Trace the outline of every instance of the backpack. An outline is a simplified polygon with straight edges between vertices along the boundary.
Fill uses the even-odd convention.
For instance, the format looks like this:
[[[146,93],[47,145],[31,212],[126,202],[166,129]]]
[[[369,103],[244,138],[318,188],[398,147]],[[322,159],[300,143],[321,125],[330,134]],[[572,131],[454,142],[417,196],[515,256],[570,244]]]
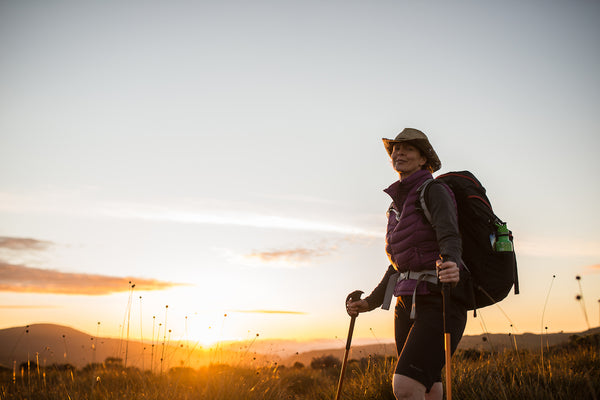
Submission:
[[[461,271],[460,281],[456,289],[452,291],[452,297],[458,299],[470,310],[474,310],[488,306],[500,301],[506,297],[514,285],[514,294],[519,293],[516,257],[513,246],[511,251],[494,251],[493,244],[497,230],[496,224],[506,224],[495,215],[485,189],[474,175],[468,171],[459,171],[446,173],[424,183],[418,190],[417,206],[424,214],[427,219],[431,224],[431,217],[425,200],[427,191],[432,183],[442,183],[451,189],[454,194],[457,206],[459,230],[461,235],[465,269]],[[509,241],[513,244],[512,234],[509,230]]]

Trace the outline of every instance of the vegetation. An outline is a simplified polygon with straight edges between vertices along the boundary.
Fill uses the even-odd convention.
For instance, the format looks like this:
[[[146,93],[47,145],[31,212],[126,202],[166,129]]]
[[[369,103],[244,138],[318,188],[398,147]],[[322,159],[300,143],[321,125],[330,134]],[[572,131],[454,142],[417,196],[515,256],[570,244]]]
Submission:
[[[249,399],[273,400],[290,399],[334,399],[341,362],[331,355],[313,359],[309,367],[298,362],[289,368],[275,364],[259,368],[254,368],[216,364],[196,370],[184,367],[173,368],[163,374],[154,374],[133,368],[125,368],[119,359],[111,358],[102,363],[90,364],[79,371],[70,365],[56,365],[45,369],[34,364],[22,364],[20,372],[4,368],[0,370],[0,400],[17,399],[137,399],[210,400]],[[600,333],[584,337],[573,336],[568,344],[548,348],[542,359],[540,353],[525,351],[508,351],[501,353],[481,352],[472,350],[458,352],[453,359],[453,397],[459,399],[555,399],[600,399]],[[392,357],[372,356],[358,360],[350,360],[347,368],[342,399],[393,400],[391,381],[395,361]]]

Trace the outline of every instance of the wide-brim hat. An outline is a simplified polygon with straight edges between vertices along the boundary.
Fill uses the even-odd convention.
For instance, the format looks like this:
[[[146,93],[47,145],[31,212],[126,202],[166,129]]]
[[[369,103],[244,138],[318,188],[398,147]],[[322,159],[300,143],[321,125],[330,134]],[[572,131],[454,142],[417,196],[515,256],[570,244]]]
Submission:
[[[431,169],[433,173],[441,168],[441,161],[430,143],[427,136],[419,130],[411,128],[406,128],[396,136],[395,139],[382,138],[387,153],[391,156],[394,144],[404,142],[409,142],[420,150],[423,156],[427,157],[427,164]]]

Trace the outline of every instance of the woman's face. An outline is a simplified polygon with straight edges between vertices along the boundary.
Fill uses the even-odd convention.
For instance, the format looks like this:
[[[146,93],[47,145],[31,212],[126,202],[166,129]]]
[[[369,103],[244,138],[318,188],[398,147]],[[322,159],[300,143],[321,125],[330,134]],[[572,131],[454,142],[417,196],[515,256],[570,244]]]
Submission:
[[[401,142],[394,145],[391,157],[393,168],[404,178],[421,169],[423,165],[425,165],[427,161],[426,157],[422,156],[418,148],[408,143]]]

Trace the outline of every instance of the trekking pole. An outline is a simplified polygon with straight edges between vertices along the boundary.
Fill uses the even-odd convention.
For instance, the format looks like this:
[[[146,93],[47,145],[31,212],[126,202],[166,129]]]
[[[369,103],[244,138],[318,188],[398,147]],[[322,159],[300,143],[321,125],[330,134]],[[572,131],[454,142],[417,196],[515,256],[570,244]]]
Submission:
[[[452,400],[451,379],[451,336],[447,320],[448,317],[446,311],[451,312],[449,311],[450,303],[450,293],[451,285],[447,283],[442,284],[443,302],[443,319],[444,335],[445,357],[445,378],[447,397],[446,395],[447,400]]]
[[[339,400],[341,393],[342,386],[349,352],[355,323],[356,316],[352,316],[351,319],[345,349],[344,357],[343,361],[339,380],[335,400]],[[362,291],[356,290],[348,295],[346,299],[346,304],[350,300],[354,301],[358,301],[363,293]]]

